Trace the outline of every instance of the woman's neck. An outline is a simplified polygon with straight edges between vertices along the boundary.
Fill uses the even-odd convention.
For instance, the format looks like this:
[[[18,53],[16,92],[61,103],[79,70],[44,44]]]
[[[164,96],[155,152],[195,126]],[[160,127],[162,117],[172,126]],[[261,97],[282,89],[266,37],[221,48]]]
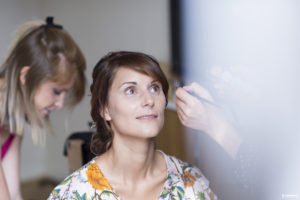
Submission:
[[[124,182],[121,184],[135,184],[138,180],[142,180],[149,176],[153,176],[157,173],[161,173],[163,168],[165,171],[165,167],[162,163],[162,156],[159,152],[155,151],[155,144],[153,139],[141,139],[129,138],[124,140],[124,138],[121,139],[115,138],[114,139],[112,146],[108,151],[99,157],[96,161],[99,165],[102,171],[106,177],[110,182]]]

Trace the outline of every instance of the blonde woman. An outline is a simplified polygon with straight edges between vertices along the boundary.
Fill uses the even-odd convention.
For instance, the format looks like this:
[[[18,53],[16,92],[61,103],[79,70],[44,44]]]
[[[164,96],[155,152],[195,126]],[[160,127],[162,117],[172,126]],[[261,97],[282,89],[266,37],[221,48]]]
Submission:
[[[45,129],[51,128],[49,121],[49,116],[52,111],[56,109],[60,109],[64,106],[65,96],[68,105],[72,106],[78,103],[82,98],[84,94],[85,82],[85,77],[84,73],[86,66],[84,57],[80,49],[67,32],[59,25],[53,23],[53,18],[48,17],[46,23],[42,21],[35,21],[29,22],[21,26],[18,32],[9,52],[0,69],[0,120],[1,124],[0,129],[1,160],[0,165],[0,189],[1,199],[11,199],[15,200],[22,199],[20,190],[19,175],[20,149],[25,124],[30,123],[32,130],[32,138],[34,143],[38,142],[41,132],[45,132]]]

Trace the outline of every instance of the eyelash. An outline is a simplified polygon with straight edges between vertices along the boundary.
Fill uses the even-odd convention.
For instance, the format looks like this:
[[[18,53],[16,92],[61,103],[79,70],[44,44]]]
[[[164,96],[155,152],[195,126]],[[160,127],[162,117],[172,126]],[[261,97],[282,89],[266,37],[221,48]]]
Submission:
[[[151,90],[152,88],[156,90],[155,91],[153,91],[159,93],[161,89],[160,85],[156,84],[152,84],[150,87]]]
[[[126,87],[125,92],[126,94],[131,95],[136,92],[136,89],[132,86],[127,88]],[[132,91],[134,92],[129,92]]]
[[[57,89],[53,89],[53,93],[56,95],[60,95],[61,93],[61,91]]]

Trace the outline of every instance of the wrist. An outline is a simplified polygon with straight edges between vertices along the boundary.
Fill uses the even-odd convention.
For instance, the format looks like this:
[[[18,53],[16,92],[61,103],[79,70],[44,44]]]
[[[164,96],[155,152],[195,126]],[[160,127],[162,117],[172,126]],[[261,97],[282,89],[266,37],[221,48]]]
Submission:
[[[206,130],[206,133],[215,141],[229,154],[232,159],[235,159],[236,156],[240,146],[242,144],[243,140],[237,131],[226,119],[217,109],[215,109],[209,112],[214,116],[210,118],[210,124]]]

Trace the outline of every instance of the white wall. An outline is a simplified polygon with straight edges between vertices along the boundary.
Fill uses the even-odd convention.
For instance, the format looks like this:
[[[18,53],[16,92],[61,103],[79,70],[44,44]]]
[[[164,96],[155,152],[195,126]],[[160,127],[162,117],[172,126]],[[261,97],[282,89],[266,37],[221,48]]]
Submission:
[[[0,52],[0,58],[2,63],[3,58],[12,38],[13,38],[13,33],[17,26],[23,23],[27,20],[31,20],[36,19],[40,12],[39,10],[40,4],[39,5],[39,0],[26,0],[26,2],[21,0],[0,0],[0,47],[1,45]]]
[[[170,59],[169,40],[169,13],[168,0],[88,0],[83,1],[77,0],[46,0],[42,1],[34,0],[26,1],[26,3],[21,0],[0,1],[0,25],[1,29],[0,38],[0,46],[7,47],[11,37],[8,37],[16,25],[33,18],[37,16],[42,19],[50,15],[55,17],[55,22],[63,25],[65,29],[69,32],[81,48],[86,57],[87,63],[87,74],[88,80],[86,96],[81,104],[73,110],[71,114],[61,111],[54,113],[51,118],[57,135],[47,137],[47,143],[45,148],[33,146],[28,133],[26,133],[22,149],[22,161],[21,176],[22,180],[28,179],[36,176],[45,175],[60,180],[68,174],[68,168],[67,159],[62,154],[64,141],[71,132],[77,131],[88,130],[87,121],[90,119],[89,114],[90,111],[89,106],[88,87],[91,82],[91,75],[93,67],[99,59],[109,51],[120,50],[125,50],[142,51],[150,54],[157,58],[161,63],[169,63]],[[0,57],[3,58],[5,53],[5,48],[0,48]]]

